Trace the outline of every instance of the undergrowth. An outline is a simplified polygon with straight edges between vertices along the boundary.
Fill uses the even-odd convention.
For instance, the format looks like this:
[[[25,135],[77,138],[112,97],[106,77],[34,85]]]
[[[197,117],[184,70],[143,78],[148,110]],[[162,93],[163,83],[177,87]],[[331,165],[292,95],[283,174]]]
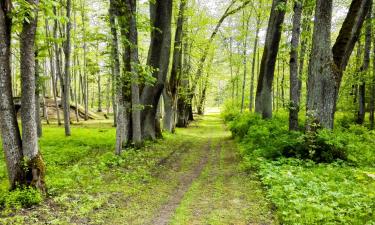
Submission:
[[[347,123],[345,118],[338,122],[334,131],[320,130],[316,135],[312,136],[301,131],[288,132],[288,120],[287,113],[279,112],[270,120],[262,120],[258,115],[250,113],[241,113],[229,106],[223,110],[222,115],[234,137],[239,143],[243,158],[242,167],[250,169],[256,169],[261,180],[267,191],[267,196],[276,207],[276,213],[282,224],[375,224],[375,132],[364,127]]]

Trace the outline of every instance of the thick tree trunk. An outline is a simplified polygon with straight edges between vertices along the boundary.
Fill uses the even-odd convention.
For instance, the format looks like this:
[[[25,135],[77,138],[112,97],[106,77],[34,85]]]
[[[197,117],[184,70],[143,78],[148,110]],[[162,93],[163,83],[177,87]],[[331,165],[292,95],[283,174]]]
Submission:
[[[150,11],[152,27],[153,27],[151,35],[151,41],[148,58],[148,65],[156,69],[153,74],[153,75],[157,80],[153,86],[146,84],[142,92],[141,98],[141,102],[145,108],[142,113],[142,137],[145,139],[156,139],[156,134],[161,132],[156,130],[155,118],[156,116],[157,106],[164,87],[167,76],[170,56],[171,34],[172,1],[173,0],[157,0],[153,3],[150,3]]]
[[[335,77],[339,71],[338,70],[333,63],[326,63],[328,62],[332,62],[333,58],[332,52],[330,48],[331,46],[331,30],[332,8],[332,0],[317,0],[316,4],[315,23],[312,45],[312,49],[309,66],[309,73],[307,87],[307,130],[315,131],[317,125],[321,125],[325,127],[333,128],[333,115],[335,108],[335,104],[337,85],[335,81]]]
[[[298,115],[300,106],[300,102],[301,78],[298,74],[298,50],[301,30],[302,6],[301,2],[295,1],[294,6],[293,27],[292,30],[291,49],[290,56],[290,92],[289,115],[289,130],[299,130]]]
[[[40,1],[36,0],[28,0],[29,4],[36,6],[34,13],[34,18],[29,18],[29,23],[25,20],[23,23],[23,27],[20,36],[20,48],[21,56],[20,60],[21,64],[21,83],[22,89],[21,102],[22,142],[23,154],[26,159],[27,168],[26,179],[28,185],[35,187],[45,192],[44,174],[45,176],[45,166],[39,151],[37,129],[36,125],[35,92],[35,39],[37,24],[37,7]]]
[[[281,35],[282,28],[281,26],[284,20],[285,14],[285,10],[280,9],[280,4],[286,4],[286,0],[273,0],[266,38],[266,40],[262,59],[257,88],[256,97],[255,111],[260,114],[262,114],[263,118],[272,118],[272,85],[274,76],[275,64],[276,59],[278,52]]]
[[[0,125],[3,151],[4,151],[10,185],[10,189],[15,189],[17,185],[22,185],[25,179],[25,175],[23,169],[23,155],[20,135],[13,99],[12,89],[11,66],[10,67],[11,59],[11,29],[12,21],[10,16],[11,4],[11,0],[0,2],[0,92],[1,96],[0,101]]]
[[[171,73],[169,80],[163,92],[164,106],[165,110],[165,114],[163,118],[164,120],[164,129],[168,131],[173,133],[175,129],[176,123],[177,105],[178,91],[180,84],[181,79],[182,59],[182,42],[183,34],[184,18],[184,14],[186,3],[186,1],[181,1],[180,3],[175,36],[173,57]]]
[[[358,39],[360,30],[370,7],[370,0],[353,0],[346,18],[343,24],[337,39],[331,51],[329,49],[330,45],[331,31],[332,5],[332,0],[318,0],[316,4],[315,26],[314,30],[312,51],[310,59],[308,83],[307,108],[308,119],[307,124],[307,131],[315,131],[319,126],[330,129],[333,129],[336,106],[339,90],[343,74],[355,44]]]
[[[260,28],[260,23],[261,23],[260,19],[260,15],[258,15],[256,21],[256,31],[255,35],[253,52],[252,67],[250,85],[250,99],[249,108],[250,112],[252,112],[254,107],[254,90],[255,76],[256,60],[258,49],[259,36]]]

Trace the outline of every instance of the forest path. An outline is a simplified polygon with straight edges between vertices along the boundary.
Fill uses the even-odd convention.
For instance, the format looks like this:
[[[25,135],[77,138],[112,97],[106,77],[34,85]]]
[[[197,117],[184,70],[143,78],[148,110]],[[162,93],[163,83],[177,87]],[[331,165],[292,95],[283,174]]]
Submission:
[[[181,176],[179,185],[176,189],[169,197],[168,201],[158,210],[150,224],[159,225],[176,224],[174,225],[215,224],[271,224],[273,223],[271,210],[263,195],[263,191],[259,182],[254,175],[246,173],[240,170],[240,157],[237,147],[230,136],[230,132],[226,131],[224,126],[218,115],[213,114],[203,118],[184,131],[180,130],[178,131],[186,133],[186,137],[196,135],[201,144],[201,149],[193,149],[193,152],[197,150],[201,152],[195,161],[197,162],[189,172]]]

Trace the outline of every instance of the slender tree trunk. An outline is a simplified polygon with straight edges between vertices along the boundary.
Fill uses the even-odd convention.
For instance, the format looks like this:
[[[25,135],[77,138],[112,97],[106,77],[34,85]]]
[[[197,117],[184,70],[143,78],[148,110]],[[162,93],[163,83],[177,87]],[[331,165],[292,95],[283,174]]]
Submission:
[[[55,59],[54,51],[50,48],[52,48],[52,44],[53,43],[49,42],[50,45],[48,50],[50,67],[51,79],[52,87],[52,91],[55,107],[58,125],[60,126],[61,124],[60,114],[59,105],[57,99],[57,80],[55,66],[54,57]],[[48,20],[46,20],[46,31],[48,37],[49,35],[49,31]],[[54,28],[54,39],[57,34],[55,36],[55,31],[56,29]],[[56,24],[54,24],[54,26],[55,28]]]
[[[243,13],[243,28],[245,31],[245,39],[243,45],[243,62],[244,70],[243,75],[242,90],[241,109],[241,113],[243,112],[245,105],[245,93],[247,74],[247,52],[247,48],[248,34],[250,22],[250,16],[245,20],[245,10]]]
[[[254,107],[254,89],[255,77],[256,59],[258,50],[258,46],[260,27],[260,23],[261,23],[260,19],[260,15],[258,15],[256,21],[256,31],[255,35],[253,52],[252,67],[250,86],[250,99],[249,108],[250,112],[252,112]]]
[[[363,63],[360,69],[360,78],[361,82],[359,86],[359,107],[357,117],[357,124],[363,124],[365,119],[366,107],[365,108],[366,100],[366,83],[364,79],[363,74],[368,74],[368,70],[370,62],[371,43],[372,41],[372,0],[369,1],[371,1],[370,8],[368,12],[366,25],[365,30],[365,37],[364,56]]]
[[[66,40],[64,44],[65,64],[65,75],[63,80],[64,84],[63,94],[62,103],[63,101],[64,119],[65,135],[67,136],[71,136],[70,123],[70,81],[71,83],[70,73],[71,65],[70,67],[71,51],[71,0],[67,0],[66,7],[66,16],[68,20],[66,27]]]
[[[11,12],[11,0],[0,2],[0,91],[1,95],[0,102],[0,126],[2,145],[5,157],[10,185],[10,189],[15,189],[17,185],[21,185],[24,184],[25,178],[25,174],[23,170],[23,155],[20,134],[13,99],[12,89],[11,64],[11,30],[12,22],[10,14]]]
[[[142,143],[141,122],[140,93],[138,83],[138,72],[137,65],[139,64],[138,53],[138,35],[136,17],[137,9],[136,0],[128,0],[127,2],[128,12],[130,17],[129,26],[129,41],[131,46],[129,47],[130,51],[130,61],[131,71],[130,69],[131,75],[131,88],[132,110],[132,141],[136,147],[141,147]]]
[[[117,35],[116,12],[117,12],[114,6],[114,0],[110,0],[110,11],[109,9],[110,22],[112,38],[111,47],[111,56],[113,60],[112,63],[112,94],[114,121],[114,126],[118,127],[117,126],[118,122],[117,119],[124,115],[123,114],[124,109],[122,97],[122,90],[120,87],[120,65],[119,54],[118,33]],[[118,108],[121,107],[121,115],[118,115]],[[115,148],[121,147],[122,142],[123,141],[119,140],[120,145]],[[124,128],[119,128],[118,132],[122,132]],[[117,100],[115,103],[115,95],[115,91],[116,93]],[[123,127],[123,124],[119,125]],[[122,133],[120,136],[121,137]]]
[[[28,0],[29,4],[36,6],[34,10],[34,18],[29,18],[29,22],[24,20],[22,30],[20,35],[21,69],[21,82],[22,88],[21,103],[22,139],[22,144],[23,154],[26,158],[27,170],[26,174],[27,184],[37,188],[44,192],[45,188],[44,178],[45,174],[45,166],[43,160],[39,151],[37,129],[36,125],[35,92],[35,40],[37,24],[37,7],[40,1],[36,0]]]
[[[40,113],[40,85],[41,85],[39,81],[39,71],[40,67],[38,57],[38,50],[36,50],[35,53],[35,108],[36,124],[37,130],[37,134],[39,138],[42,137],[42,123]]]
[[[85,19],[86,21],[85,14],[85,0],[82,0],[81,3],[81,18],[82,22],[83,50],[83,77],[82,85],[83,89],[84,107],[85,115],[84,117],[86,122],[89,119],[88,114],[89,108],[88,110],[89,105],[89,101],[88,103],[89,98],[88,93],[89,95],[88,84],[87,65],[87,52],[86,33],[86,24]]]
[[[370,120],[370,129],[372,130],[374,129],[375,121],[375,38],[373,38],[373,47],[372,45],[373,51],[373,67],[371,83],[370,88],[370,101],[369,105],[370,111],[369,122]],[[375,15],[374,14],[375,10],[373,10],[373,17],[375,17]]]
[[[292,31],[291,47],[290,58],[290,92],[289,115],[289,130],[299,130],[298,116],[300,104],[300,85],[301,83],[298,71],[298,50],[300,38],[301,31],[302,9],[302,3],[297,0],[294,4],[293,26]]]
[[[257,87],[255,111],[260,114],[262,114],[262,118],[272,118],[272,85],[274,77],[275,63],[278,52],[281,36],[282,24],[284,20],[285,14],[285,10],[280,9],[279,4],[286,4],[286,0],[273,0],[267,33],[266,37],[266,41],[264,49]]]
[[[76,41],[74,41],[73,60],[73,72],[74,90],[74,95],[73,93],[75,108],[75,112],[76,122],[79,122],[79,115],[78,104],[78,100],[77,91],[79,94],[79,90],[77,90],[77,66],[79,65],[78,60],[78,50],[77,46]],[[77,31],[77,24],[76,15],[76,11],[75,9],[73,14],[74,22],[74,34],[75,38],[72,39],[74,40],[76,39]],[[74,2],[73,4],[73,10],[75,7]]]

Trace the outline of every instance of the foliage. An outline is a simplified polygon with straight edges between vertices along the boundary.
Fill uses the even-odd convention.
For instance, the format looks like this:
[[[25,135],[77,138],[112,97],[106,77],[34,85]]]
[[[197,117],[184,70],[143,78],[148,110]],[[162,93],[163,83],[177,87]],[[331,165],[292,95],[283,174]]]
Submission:
[[[240,143],[243,158],[242,167],[249,169],[257,169],[261,180],[267,191],[267,196],[277,208],[277,214],[282,224],[373,224],[375,220],[374,208],[375,196],[375,160],[375,133],[362,126],[352,125],[343,127],[337,126],[335,131],[321,130],[315,135],[288,131],[286,114],[282,113],[277,114],[272,120],[263,120],[257,115],[250,113],[241,114],[230,109],[222,113],[227,120],[231,133]],[[316,163],[321,161],[331,163]]]
[[[7,212],[15,209],[19,209],[22,207],[30,207],[37,204],[41,203],[42,199],[42,195],[38,190],[31,188],[19,188],[15,190],[10,192],[0,192],[0,207]]]

